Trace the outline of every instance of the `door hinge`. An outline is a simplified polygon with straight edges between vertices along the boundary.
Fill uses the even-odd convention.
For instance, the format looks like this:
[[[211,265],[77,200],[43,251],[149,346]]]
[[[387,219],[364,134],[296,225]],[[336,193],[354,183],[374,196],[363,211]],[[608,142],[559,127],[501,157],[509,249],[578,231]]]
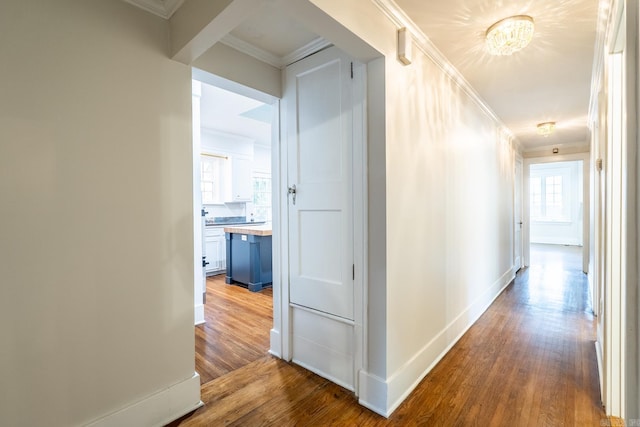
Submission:
[[[350,67],[350,71],[351,79],[355,78],[354,77],[354,72],[353,63],[352,61]]]
[[[352,267],[352,280],[355,280],[355,264],[353,264]]]

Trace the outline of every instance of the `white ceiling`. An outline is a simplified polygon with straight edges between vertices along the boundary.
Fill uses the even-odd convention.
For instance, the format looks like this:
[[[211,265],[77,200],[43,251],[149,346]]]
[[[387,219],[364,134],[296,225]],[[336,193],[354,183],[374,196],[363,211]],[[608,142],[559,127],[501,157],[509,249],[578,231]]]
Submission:
[[[516,136],[525,149],[531,150],[538,146],[577,143],[588,144],[587,120],[598,11],[598,0],[432,0],[395,0],[398,4],[473,87]],[[535,34],[529,46],[511,56],[490,56],[484,48],[484,35],[487,28],[499,19],[518,14],[527,14],[535,19]],[[537,135],[535,125],[545,121],[557,121],[557,131],[547,139]]]
[[[538,147],[582,144],[588,145],[587,119],[599,0],[395,0],[396,3],[469,83],[487,104],[514,134],[525,150],[534,150]],[[269,2],[263,2],[266,6],[233,30],[224,43],[251,50],[253,55],[276,66],[282,66],[309,53],[318,42],[318,38]],[[500,19],[517,14],[531,15],[535,22],[535,34],[529,46],[511,56],[498,57],[489,55],[484,48],[484,35],[487,28]],[[545,121],[557,121],[556,133],[547,138],[537,135],[535,125]],[[373,0],[393,6],[393,0]],[[126,0],[130,1],[163,2],[169,0]]]
[[[202,82],[202,88],[200,104],[201,116],[201,128],[213,130],[234,136],[239,136],[253,140],[257,145],[271,145],[271,106],[258,101]]]
[[[231,31],[231,35],[269,53],[277,57],[284,58],[288,56],[300,48],[311,43],[319,37],[316,34],[312,33],[299,23],[271,4],[267,4],[237,27]]]

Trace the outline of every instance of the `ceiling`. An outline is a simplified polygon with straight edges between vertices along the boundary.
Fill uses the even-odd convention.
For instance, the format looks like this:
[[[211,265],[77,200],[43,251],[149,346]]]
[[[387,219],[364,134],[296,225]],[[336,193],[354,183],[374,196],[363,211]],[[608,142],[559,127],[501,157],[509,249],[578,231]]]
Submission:
[[[396,2],[465,78],[514,134],[526,151],[541,146],[581,143],[588,146],[588,131],[587,122],[599,0],[448,0],[444,1],[396,0]],[[484,48],[484,35],[488,27],[500,19],[517,14],[529,15],[535,20],[535,32],[532,41],[525,49],[510,56],[490,56]],[[557,121],[556,132],[547,138],[537,135],[535,124],[546,121]]]
[[[541,147],[571,145],[589,145],[587,124],[592,68],[596,35],[599,0],[395,0],[396,4],[413,23],[423,32],[512,132],[527,152]],[[324,42],[269,2],[265,2],[266,6],[232,31],[222,42],[244,51],[275,66],[282,67],[310,53]],[[500,19],[517,14],[531,15],[535,22],[535,34],[529,46],[510,56],[491,56],[485,51],[484,34],[489,26]],[[556,132],[546,138],[537,134],[535,124],[547,121],[557,121]],[[372,0],[393,6],[392,0]],[[133,2],[142,1],[163,2],[168,0],[126,0]]]
[[[201,128],[212,130],[234,137],[238,136],[252,140],[257,144],[267,146],[271,144],[271,125],[272,113],[271,106],[250,98],[204,83],[202,83],[200,104]]]

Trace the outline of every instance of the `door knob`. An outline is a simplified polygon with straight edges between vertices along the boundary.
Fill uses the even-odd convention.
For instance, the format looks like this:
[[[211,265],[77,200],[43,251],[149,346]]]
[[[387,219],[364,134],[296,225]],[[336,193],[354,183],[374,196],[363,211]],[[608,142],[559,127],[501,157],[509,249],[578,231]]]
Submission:
[[[297,191],[296,186],[295,184],[290,187],[288,187],[288,194],[294,195],[293,196],[293,203],[295,206],[296,201],[296,197]]]

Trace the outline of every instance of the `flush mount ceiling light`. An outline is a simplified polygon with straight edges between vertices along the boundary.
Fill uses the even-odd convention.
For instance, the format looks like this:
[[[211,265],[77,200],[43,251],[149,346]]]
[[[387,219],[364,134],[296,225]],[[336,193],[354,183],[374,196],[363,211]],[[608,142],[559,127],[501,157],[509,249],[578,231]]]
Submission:
[[[534,31],[534,22],[532,17],[525,15],[516,15],[500,20],[489,27],[486,32],[486,40],[487,48],[490,54],[499,56],[510,55],[526,47],[532,39]]]
[[[556,123],[554,122],[542,122],[544,123],[539,123],[537,126],[537,130],[538,134],[543,135],[541,136],[548,137],[555,129]]]

